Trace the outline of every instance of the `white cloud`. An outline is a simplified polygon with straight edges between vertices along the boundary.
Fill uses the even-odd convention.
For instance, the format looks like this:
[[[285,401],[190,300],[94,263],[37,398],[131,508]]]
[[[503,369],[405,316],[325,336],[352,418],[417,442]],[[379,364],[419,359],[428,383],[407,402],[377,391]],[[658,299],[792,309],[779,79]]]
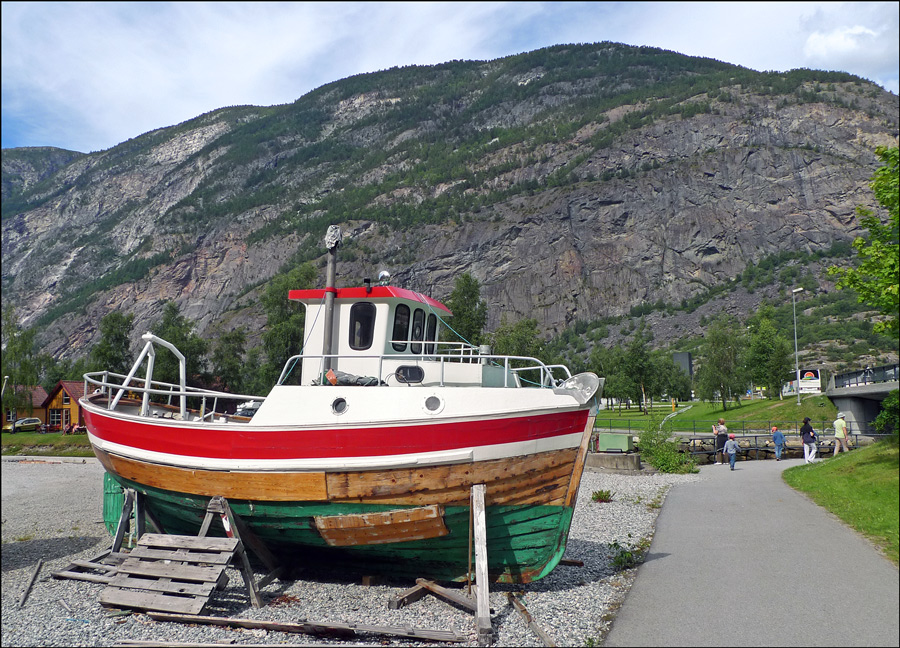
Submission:
[[[354,74],[413,64],[428,65],[456,59],[490,59],[561,43],[611,41],[659,47],[763,70],[784,70],[801,67],[843,70],[869,78],[897,93],[898,3],[766,3],[446,2],[380,3],[332,2],[272,3],[41,3],[7,2],[2,4],[2,75],[3,145],[52,145],[86,151],[105,148],[152,129],[171,125],[223,106],[241,104],[273,105],[292,101],[319,86]]]
[[[867,46],[869,41],[877,36],[876,32],[865,27],[857,25],[852,27],[840,27],[828,33],[813,32],[807,39],[803,49],[804,54],[811,59],[829,60],[836,54],[842,56],[856,53]]]

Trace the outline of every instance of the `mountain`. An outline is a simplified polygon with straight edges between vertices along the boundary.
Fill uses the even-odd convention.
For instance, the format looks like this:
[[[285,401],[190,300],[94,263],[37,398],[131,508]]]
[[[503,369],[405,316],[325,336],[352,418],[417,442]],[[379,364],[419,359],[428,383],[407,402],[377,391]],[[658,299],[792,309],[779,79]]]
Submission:
[[[784,253],[834,254],[860,234],[856,206],[877,207],[867,183],[878,166],[876,146],[898,146],[899,98],[866,80],[845,73],[802,70],[760,73],[725,63],[651,48],[603,43],[559,46],[491,61],[455,61],[437,66],[396,68],[334,81],[286,105],[226,107],[137,137],[105,151],[83,154],[48,148],[2,150],[2,309],[13,308],[22,327],[38,326],[40,347],[58,358],[80,356],[99,340],[98,321],[113,308],[136,314],[135,331],[151,328],[169,299],[207,335],[242,324],[258,331],[263,320],[257,297],[265,282],[298,262],[320,259],[325,227],[338,222],[346,232],[338,272],[342,285],[355,284],[388,268],[397,284],[446,298],[460,272],[474,274],[490,307],[489,330],[507,318],[534,317],[548,335],[601,318],[626,315],[649,304],[684,305],[707,296]],[[717,308],[739,312],[759,303],[762,293],[742,302],[726,290]]]

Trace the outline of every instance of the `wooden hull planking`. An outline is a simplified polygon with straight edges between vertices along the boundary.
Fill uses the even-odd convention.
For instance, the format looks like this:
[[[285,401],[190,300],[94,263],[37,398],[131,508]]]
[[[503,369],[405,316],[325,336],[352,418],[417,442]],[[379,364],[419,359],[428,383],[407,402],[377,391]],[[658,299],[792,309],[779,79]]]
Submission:
[[[94,449],[103,466],[121,483],[148,496],[148,505],[169,533],[197,534],[210,496],[222,494],[253,531],[277,553],[305,562],[319,555],[326,561],[417,577],[423,576],[445,580],[465,580],[469,549],[469,494],[472,484],[486,483],[489,573],[495,581],[528,583],[549,573],[563,555],[574,503],[570,489],[577,491],[583,465],[580,448],[482,462],[377,471],[358,471],[333,473],[239,472],[182,469],[146,463]],[[322,526],[352,526],[354,517],[368,521],[355,531],[321,531]],[[444,513],[440,517],[418,513],[429,506]]]

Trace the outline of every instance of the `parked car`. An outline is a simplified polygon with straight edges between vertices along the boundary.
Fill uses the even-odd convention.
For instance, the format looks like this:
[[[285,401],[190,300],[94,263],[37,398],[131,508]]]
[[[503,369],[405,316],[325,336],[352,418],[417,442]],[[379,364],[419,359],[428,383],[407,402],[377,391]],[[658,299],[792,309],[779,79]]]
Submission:
[[[24,418],[16,420],[10,427],[10,423],[3,427],[4,431],[10,431],[11,433],[22,432],[30,432],[41,431],[43,427],[43,423],[40,419],[31,417],[32,418]],[[9,430],[7,430],[7,426],[9,426]]]

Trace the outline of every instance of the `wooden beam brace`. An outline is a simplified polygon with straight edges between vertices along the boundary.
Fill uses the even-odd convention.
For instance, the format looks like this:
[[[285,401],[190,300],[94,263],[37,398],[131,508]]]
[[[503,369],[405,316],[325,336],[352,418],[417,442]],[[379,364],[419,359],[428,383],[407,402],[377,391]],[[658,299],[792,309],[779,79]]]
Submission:
[[[248,619],[151,612],[147,613],[150,618],[159,621],[173,621],[177,622],[240,627],[292,633],[297,633],[344,638],[353,638],[359,633],[377,634],[458,643],[468,641],[468,637],[449,631],[423,629],[404,626],[380,626],[364,624],[316,623],[302,622],[298,623],[261,621]]]
[[[486,488],[484,484],[472,485],[471,496],[474,520],[474,531],[476,574],[476,629],[478,642],[480,646],[492,645],[493,641],[493,632],[491,624],[489,601],[488,568],[486,540],[487,540],[485,502],[485,494]]]
[[[141,508],[146,519],[146,520],[153,529],[155,533],[161,534],[165,534],[166,532],[162,524],[146,504],[146,496],[138,492],[138,499],[143,501]]]
[[[572,559],[568,559],[564,558],[559,561],[559,565],[566,566],[584,567],[584,563],[582,560]]]
[[[464,608],[471,612],[476,613],[477,609],[476,601],[469,597],[459,592],[445,588],[431,581],[419,577],[416,581],[418,585],[426,589],[432,593]]]
[[[18,608],[22,608],[23,607],[27,598],[31,591],[43,563],[43,558],[39,558],[38,562],[37,562],[28,585],[25,590],[19,602]]]
[[[207,518],[213,513],[219,514],[227,536],[236,538],[239,542],[236,552],[240,561],[240,570],[253,607],[258,608],[263,606],[261,597],[249,561],[236,521],[237,517],[233,513],[225,498],[217,496],[210,500],[207,510]],[[206,519],[203,524],[206,525]]]
[[[545,646],[550,647],[554,647],[557,645],[550,636],[537,625],[528,611],[525,607],[512,592],[507,592],[507,597],[510,602],[521,615],[530,629],[535,633]]]
[[[97,583],[109,584],[112,580],[113,576],[104,576],[81,572],[76,572],[65,570],[51,573],[53,577],[59,579],[67,579],[82,580]]]
[[[130,525],[130,521],[135,497],[135,490],[126,488],[124,491],[124,499],[122,513],[119,520],[111,548],[111,552],[119,552],[125,535]]]
[[[402,592],[397,596],[389,600],[388,607],[393,610],[399,609],[411,603],[420,600],[430,591],[419,583],[413,587]]]
[[[242,543],[256,554],[270,572],[276,571],[280,566],[279,561],[259,538],[246,524],[240,517],[234,514],[227,500],[223,498],[222,501],[224,512],[236,536],[240,538]]]

